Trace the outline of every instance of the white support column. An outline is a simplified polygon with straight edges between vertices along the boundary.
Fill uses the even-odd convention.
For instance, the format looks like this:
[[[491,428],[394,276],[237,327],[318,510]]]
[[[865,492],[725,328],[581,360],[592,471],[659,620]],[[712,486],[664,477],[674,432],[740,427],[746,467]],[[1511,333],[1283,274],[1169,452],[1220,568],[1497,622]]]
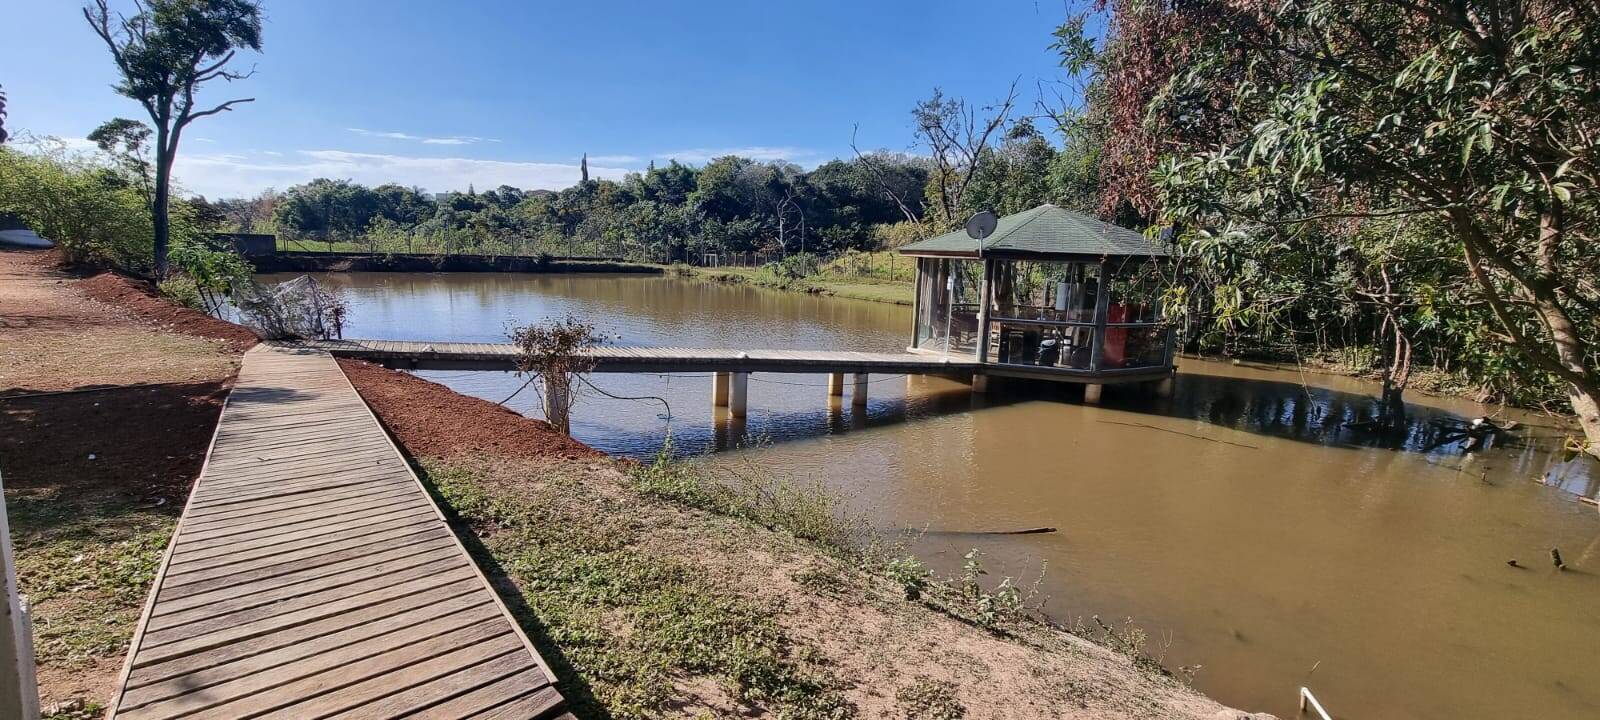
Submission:
[[[713,407],[727,407],[729,404],[729,387],[730,373],[726,372],[715,372],[713,378],[712,399]]]
[[[854,386],[852,394],[852,405],[858,407],[866,407],[868,399],[868,393],[869,373],[855,373],[853,377],[854,381]]]
[[[828,397],[842,397],[844,392],[844,373],[830,373],[828,377]]]
[[[989,377],[981,373],[973,373],[971,380],[971,392],[979,394],[987,393],[989,382]]]
[[[747,413],[747,388],[749,372],[735,372],[729,377],[728,405],[731,417],[736,418],[745,418]]]
[[[20,595],[16,581],[14,561],[3,497],[0,493],[0,595],[0,647],[0,717],[34,720],[40,715],[31,626],[24,601]]]
[[[1084,403],[1099,405],[1102,397],[1103,385],[1099,384],[1084,384]]]

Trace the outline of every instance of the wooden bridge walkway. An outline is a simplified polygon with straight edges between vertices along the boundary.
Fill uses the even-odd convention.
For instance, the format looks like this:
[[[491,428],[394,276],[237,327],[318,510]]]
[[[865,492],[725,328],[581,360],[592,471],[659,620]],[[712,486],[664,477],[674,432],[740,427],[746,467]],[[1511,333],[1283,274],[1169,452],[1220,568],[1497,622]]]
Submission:
[[[968,373],[980,366],[974,358],[910,352],[884,353],[817,350],[756,349],[749,350],[657,347],[602,346],[591,351],[596,361],[595,372],[676,372],[863,373]],[[362,359],[392,367],[416,369],[513,370],[518,351],[515,345],[498,343],[419,342],[351,339],[301,342],[298,346],[328,351],[336,356]]]
[[[398,451],[327,352],[262,346],[247,352],[239,377],[222,414],[204,470],[184,511],[135,636],[111,716],[117,718],[568,718],[550,671],[468,555]]]

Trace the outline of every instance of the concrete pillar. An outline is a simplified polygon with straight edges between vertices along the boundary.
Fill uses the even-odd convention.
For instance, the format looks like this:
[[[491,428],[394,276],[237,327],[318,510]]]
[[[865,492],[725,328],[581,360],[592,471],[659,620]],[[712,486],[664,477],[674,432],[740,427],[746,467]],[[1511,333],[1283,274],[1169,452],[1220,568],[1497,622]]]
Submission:
[[[1100,404],[1102,396],[1103,385],[1099,384],[1084,384],[1084,402],[1087,404]]]
[[[730,373],[726,372],[715,372],[713,377],[712,400],[714,407],[727,407],[729,404],[729,395]]]
[[[727,397],[727,404],[730,409],[730,415],[734,418],[745,418],[747,413],[747,388],[749,372],[736,372],[730,374]]]
[[[1155,388],[1155,394],[1159,397],[1167,398],[1171,396],[1173,392],[1175,381],[1173,377],[1169,376],[1156,383]]]
[[[989,376],[979,373],[973,373],[971,380],[971,392],[981,394],[986,393],[989,385]]]
[[[844,373],[830,373],[828,377],[828,395],[831,397],[842,397],[844,390]]]
[[[859,407],[866,407],[868,399],[868,393],[869,373],[854,373],[854,386],[852,394],[852,405]]]

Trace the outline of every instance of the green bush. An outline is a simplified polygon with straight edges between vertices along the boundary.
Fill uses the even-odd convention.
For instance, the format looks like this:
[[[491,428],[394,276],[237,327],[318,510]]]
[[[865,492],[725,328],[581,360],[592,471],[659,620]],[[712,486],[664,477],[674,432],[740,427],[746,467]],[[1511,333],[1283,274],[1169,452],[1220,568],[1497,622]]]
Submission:
[[[141,180],[97,154],[68,152],[62,144],[42,140],[27,153],[15,147],[0,147],[0,213],[14,213],[40,235],[57,243],[67,261],[142,275],[148,274],[153,265],[153,224]],[[171,207],[171,264],[192,277],[199,288],[218,287],[215,279],[217,272],[236,273],[249,268],[235,255],[206,247],[192,206],[180,201]]]

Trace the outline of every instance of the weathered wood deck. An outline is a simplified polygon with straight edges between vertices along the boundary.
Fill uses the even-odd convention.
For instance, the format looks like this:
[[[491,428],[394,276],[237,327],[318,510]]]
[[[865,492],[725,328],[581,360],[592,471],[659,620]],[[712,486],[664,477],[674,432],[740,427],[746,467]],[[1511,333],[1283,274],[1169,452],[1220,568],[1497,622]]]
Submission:
[[[749,350],[658,347],[605,346],[592,350],[597,372],[709,372],[830,373],[969,373],[979,366],[975,359],[924,353],[882,353],[818,350],[753,349]],[[505,343],[422,342],[351,339],[301,342],[299,346],[327,351],[341,357],[357,358],[404,369],[514,370],[518,352],[516,346]]]
[[[330,355],[321,351],[261,346],[247,353],[238,380],[224,408],[204,469],[185,509],[135,636],[111,716],[118,718],[541,718],[566,716],[553,676],[447,525],[440,512]]]

